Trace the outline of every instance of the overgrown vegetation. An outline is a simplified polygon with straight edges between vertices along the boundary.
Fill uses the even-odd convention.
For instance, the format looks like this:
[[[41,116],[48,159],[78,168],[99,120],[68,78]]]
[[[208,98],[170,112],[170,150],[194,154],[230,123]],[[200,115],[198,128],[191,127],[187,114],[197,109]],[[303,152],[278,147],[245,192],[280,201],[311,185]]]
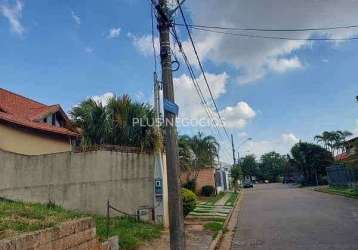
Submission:
[[[358,198],[358,188],[356,187],[341,187],[336,186],[332,187],[326,187],[317,189],[317,191],[318,191],[335,194],[344,196],[354,198]]]
[[[66,210],[52,203],[48,205],[33,203],[26,203],[4,200],[0,200],[0,240],[20,233],[30,232],[47,228],[52,227],[66,221],[76,219],[83,217],[92,217],[96,220],[97,234],[101,240],[105,240],[107,235],[106,226],[106,217],[87,214]],[[139,222],[131,218],[125,217],[115,217],[110,219],[110,236],[118,235],[120,248],[123,249],[134,249],[139,245],[145,241],[160,237],[162,226],[143,222]]]
[[[132,218],[126,217],[115,217],[110,219],[110,232],[109,237],[117,235],[119,238],[119,245],[120,249],[134,249],[144,242],[160,237],[162,229],[163,229],[161,225],[149,224],[150,223],[139,222]],[[102,216],[96,216],[95,219],[96,219],[97,233],[101,240],[106,240],[107,231],[106,226],[106,218]]]
[[[29,232],[43,229],[47,228],[52,227],[62,222],[73,219],[79,218],[85,216],[78,213],[70,211],[65,210],[59,206],[53,205],[48,206],[46,205],[31,203],[24,203],[12,201],[4,200],[0,200],[0,239],[1,239],[20,233]]]

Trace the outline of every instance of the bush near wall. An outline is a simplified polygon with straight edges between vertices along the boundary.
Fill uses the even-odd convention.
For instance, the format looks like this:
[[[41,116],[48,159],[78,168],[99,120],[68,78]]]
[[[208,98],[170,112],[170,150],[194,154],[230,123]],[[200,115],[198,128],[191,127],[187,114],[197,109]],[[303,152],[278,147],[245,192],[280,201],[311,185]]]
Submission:
[[[195,209],[197,201],[197,196],[191,191],[185,188],[182,188],[181,193],[182,193],[183,205],[183,210],[184,216],[186,216],[192,211]]]
[[[207,186],[202,187],[201,195],[204,196],[209,197],[214,195],[215,193],[215,187],[207,185]]]

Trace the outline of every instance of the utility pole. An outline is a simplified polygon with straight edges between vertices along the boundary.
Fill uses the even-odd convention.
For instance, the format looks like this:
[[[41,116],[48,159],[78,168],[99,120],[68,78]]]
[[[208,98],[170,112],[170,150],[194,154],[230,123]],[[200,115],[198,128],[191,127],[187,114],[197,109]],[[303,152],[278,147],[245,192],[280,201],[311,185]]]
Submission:
[[[235,155],[235,151],[234,142],[233,135],[231,134],[232,148],[233,158],[233,162],[235,163],[233,163],[235,166],[236,162]]]
[[[167,169],[168,189],[169,211],[170,237],[170,246],[171,250],[185,250],[185,241],[184,220],[181,193],[181,188],[179,178],[180,172],[178,164],[177,151],[177,142],[176,117],[178,109],[174,101],[174,94],[172,70],[172,63],[170,43],[170,35],[171,15],[169,12],[167,0],[159,0],[159,4],[156,8],[158,13],[158,19],[157,19],[160,38],[160,52],[162,72],[163,95],[164,111],[166,156]]]

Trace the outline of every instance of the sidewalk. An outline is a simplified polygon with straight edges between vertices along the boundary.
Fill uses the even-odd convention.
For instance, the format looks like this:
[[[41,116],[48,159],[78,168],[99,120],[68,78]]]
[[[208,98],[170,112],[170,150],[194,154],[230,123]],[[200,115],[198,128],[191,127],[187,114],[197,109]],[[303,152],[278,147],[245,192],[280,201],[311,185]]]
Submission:
[[[186,240],[187,250],[205,250],[209,249],[211,243],[216,236],[218,232],[208,229],[207,224],[214,223],[214,224],[222,227],[224,223],[225,219],[228,215],[233,207],[227,205],[232,194],[233,193],[226,193],[223,197],[211,205],[206,202],[202,202],[198,205],[196,209],[186,217],[185,222]],[[169,244],[169,231],[165,231],[161,237],[161,238],[145,244],[138,248],[140,250],[165,250],[170,249]]]

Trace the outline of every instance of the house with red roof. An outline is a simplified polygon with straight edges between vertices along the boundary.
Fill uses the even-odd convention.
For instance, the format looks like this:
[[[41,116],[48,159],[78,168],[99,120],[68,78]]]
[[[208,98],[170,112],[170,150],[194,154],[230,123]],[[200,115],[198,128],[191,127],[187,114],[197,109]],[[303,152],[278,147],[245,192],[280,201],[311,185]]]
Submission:
[[[34,155],[47,154],[71,151],[73,146],[80,137],[80,135],[72,125],[67,115],[62,109],[60,105],[46,105],[9,91],[4,89],[0,88],[0,150],[12,152],[27,155]]]

